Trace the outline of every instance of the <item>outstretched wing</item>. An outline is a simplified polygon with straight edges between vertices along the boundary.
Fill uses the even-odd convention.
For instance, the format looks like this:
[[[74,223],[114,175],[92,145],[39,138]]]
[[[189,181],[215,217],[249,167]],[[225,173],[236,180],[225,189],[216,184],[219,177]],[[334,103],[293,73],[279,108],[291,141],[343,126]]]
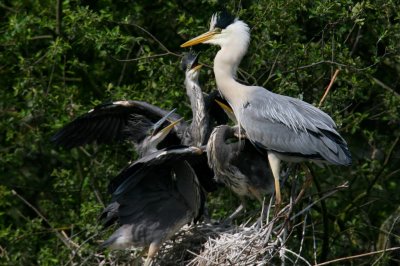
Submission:
[[[187,147],[182,146],[178,147],[170,148],[155,152],[147,156],[141,158],[128,166],[111,181],[109,185],[109,193],[113,194],[113,198],[117,200],[132,189],[134,187],[144,178],[164,172],[170,172],[174,164],[195,158],[200,156],[203,152],[202,150],[196,147]]]
[[[247,135],[252,142],[261,147],[281,153],[302,157],[317,159],[322,159],[334,164],[347,165],[351,164],[351,156],[345,141],[336,130],[336,126],[331,117],[319,109],[305,102],[294,98],[276,94],[268,91],[260,87],[251,87],[249,99],[239,111],[239,120]]]
[[[133,134],[129,132],[129,127],[136,124],[155,123],[169,112],[146,102],[130,100],[132,101],[119,101],[102,104],[97,106],[93,109],[69,123],[57,132],[50,140],[56,144],[67,148],[71,148],[94,142],[103,143],[111,143],[123,140],[128,138],[137,143],[143,136],[143,134]],[[175,132],[179,135],[183,132],[185,127],[187,127],[186,123],[180,123],[176,128]],[[168,118],[173,121],[180,119],[181,117],[174,113]]]

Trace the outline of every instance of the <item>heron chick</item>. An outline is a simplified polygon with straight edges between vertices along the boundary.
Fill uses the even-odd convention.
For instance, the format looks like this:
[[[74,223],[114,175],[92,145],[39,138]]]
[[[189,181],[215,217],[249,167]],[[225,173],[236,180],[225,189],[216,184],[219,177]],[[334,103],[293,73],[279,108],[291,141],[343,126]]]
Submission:
[[[178,146],[157,151],[147,155],[132,163],[110,182],[109,191],[112,195],[112,202],[104,211],[101,218],[105,219],[105,225],[111,225],[110,221],[117,220],[120,226],[100,247],[115,249],[124,249],[132,246],[149,248],[148,254],[145,265],[150,265],[162,244],[180,230],[183,226],[196,220],[199,216],[204,203],[204,195],[195,172],[188,161],[201,155],[203,151],[196,147]],[[161,131],[170,131],[174,124],[171,125]]]
[[[263,198],[266,194],[270,194],[274,192],[273,178],[267,163],[261,153],[247,140],[238,138],[239,130],[238,126],[232,127],[226,125],[222,125],[215,128],[212,132],[209,140],[207,146],[208,163],[214,171],[216,180],[225,184],[231,190],[238,195],[241,200],[241,205],[229,216],[228,221],[233,219],[245,208],[245,197],[255,198],[263,205]]]

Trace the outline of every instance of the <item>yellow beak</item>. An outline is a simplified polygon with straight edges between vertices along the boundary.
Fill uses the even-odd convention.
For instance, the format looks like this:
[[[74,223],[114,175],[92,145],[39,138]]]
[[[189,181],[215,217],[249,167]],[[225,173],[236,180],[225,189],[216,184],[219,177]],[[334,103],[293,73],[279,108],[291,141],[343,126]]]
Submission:
[[[199,70],[203,65],[200,64],[191,69],[191,71],[195,72]]]
[[[233,109],[229,106],[217,100],[215,100],[217,103],[225,112],[233,114]]]
[[[197,44],[202,43],[208,40],[213,38],[218,32],[214,31],[209,31],[188,41],[181,45],[182,48],[192,46]]]
[[[229,106],[217,100],[215,100],[220,107],[222,108],[229,118],[231,120],[236,124],[238,124],[238,122],[232,108]]]
[[[167,126],[161,130],[159,131],[162,132],[162,134],[168,134],[173,127],[181,121],[183,120],[183,118],[179,118],[181,119],[175,120],[175,121],[171,123]]]

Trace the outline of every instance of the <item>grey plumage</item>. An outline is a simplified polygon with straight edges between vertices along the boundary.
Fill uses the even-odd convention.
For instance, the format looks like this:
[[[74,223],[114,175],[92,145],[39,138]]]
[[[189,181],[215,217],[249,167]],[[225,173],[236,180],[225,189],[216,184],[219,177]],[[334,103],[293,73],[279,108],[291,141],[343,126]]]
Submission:
[[[332,119],[325,113],[319,109],[307,103],[297,99],[273,93],[260,87],[248,87],[250,91],[247,99],[247,103],[243,107],[236,111],[239,115],[239,120],[247,135],[256,145],[268,150],[276,152],[295,161],[305,158],[321,161],[326,161],[333,164],[348,165],[351,163],[351,156],[346,143],[337,131],[336,126]]]
[[[351,165],[351,156],[346,143],[336,130],[336,125],[329,116],[317,108],[300,100],[291,97],[275,94],[261,87],[244,85],[236,81],[237,68],[247,51],[250,39],[249,25],[238,19],[233,19],[225,14],[217,13],[212,16],[209,31],[184,43],[180,47],[186,47],[201,43],[207,43],[221,46],[214,59],[214,72],[218,88],[233,110],[240,127],[244,129],[247,136],[255,145],[266,150],[275,181],[277,203],[281,202],[279,183],[280,160],[297,161],[312,159],[321,162],[343,165]]]
[[[273,178],[263,156],[248,140],[244,139],[239,140],[236,136],[239,132],[237,127],[232,127],[224,125],[214,128],[207,145],[208,163],[214,171],[216,180],[223,183],[235,193],[242,198],[246,196],[255,198],[261,202],[264,195],[273,192]]]
[[[184,225],[192,222],[197,218],[202,208],[203,200],[202,192],[195,173],[187,161],[201,155],[202,151],[194,147],[179,147],[156,152],[142,158],[128,166],[110,184],[110,191],[113,195],[113,200],[118,203],[118,222],[122,225],[112,236],[101,245],[105,247],[110,247],[115,249],[124,248],[132,245],[139,246],[147,246],[151,245],[159,247],[163,242],[174,234]],[[104,213],[103,217],[107,219],[114,213],[116,204],[112,203],[105,209],[112,213]]]
[[[84,114],[78,117],[60,129],[57,133],[52,136],[51,141],[57,145],[67,148],[71,148],[80,146],[94,142],[101,144],[110,144],[125,140],[132,141],[135,145],[139,145],[148,135],[148,130],[158,121],[168,114],[169,111],[160,108],[146,102],[130,100],[131,101],[117,101],[101,104]],[[185,121],[181,121],[173,130],[173,134],[166,138],[166,143],[160,148],[175,144],[179,144],[181,137],[186,130],[188,126]],[[182,118],[178,114],[174,113],[169,116],[170,121],[176,121]]]

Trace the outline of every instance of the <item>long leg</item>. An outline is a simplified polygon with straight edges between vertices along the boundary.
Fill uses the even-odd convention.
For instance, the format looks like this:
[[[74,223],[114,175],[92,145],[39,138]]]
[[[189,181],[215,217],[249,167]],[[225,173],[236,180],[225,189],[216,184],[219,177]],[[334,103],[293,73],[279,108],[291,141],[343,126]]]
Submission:
[[[160,244],[154,242],[150,244],[147,257],[145,261],[144,266],[148,266],[152,265],[153,261],[153,259],[157,253],[160,247]]]
[[[280,171],[280,164],[281,160],[272,152],[268,152],[268,158],[269,162],[274,178],[275,184],[276,204],[278,207],[281,203],[281,195],[279,179]]]

